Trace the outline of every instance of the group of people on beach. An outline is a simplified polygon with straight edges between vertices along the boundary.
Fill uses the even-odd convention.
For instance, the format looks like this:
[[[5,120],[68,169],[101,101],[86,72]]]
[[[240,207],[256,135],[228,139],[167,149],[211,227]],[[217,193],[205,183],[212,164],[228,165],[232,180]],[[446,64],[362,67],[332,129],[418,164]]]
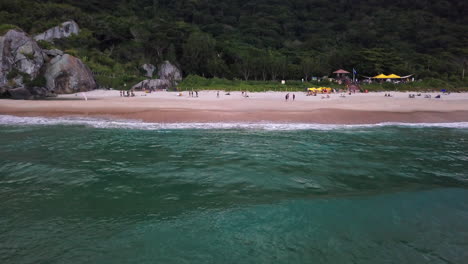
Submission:
[[[192,97],[198,97],[198,92],[199,91],[195,90],[196,91],[192,90],[190,91],[189,92],[189,96]]]
[[[120,90],[120,97],[133,97],[135,96],[135,92],[134,94],[133,89],[132,91],[128,90],[126,91]]]
[[[290,97],[290,95],[288,92],[285,96],[285,101],[288,101]],[[295,101],[295,94],[292,94],[292,101]]]

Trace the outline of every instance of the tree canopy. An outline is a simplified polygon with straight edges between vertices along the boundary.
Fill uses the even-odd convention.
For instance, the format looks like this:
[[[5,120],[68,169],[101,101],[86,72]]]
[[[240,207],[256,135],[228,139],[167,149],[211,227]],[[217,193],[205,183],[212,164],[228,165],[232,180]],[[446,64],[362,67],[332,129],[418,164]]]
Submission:
[[[13,24],[34,35],[69,19],[75,20],[83,30],[81,34],[70,39],[57,41],[53,44],[73,52],[78,56],[85,59],[93,70],[111,72],[138,72],[139,65],[146,63],[156,64],[167,59],[179,65],[185,75],[194,74],[210,77],[253,80],[299,79],[327,75],[337,68],[356,69],[359,74],[372,75],[381,73],[414,74],[422,78],[460,79],[467,65],[468,51],[468,3],[464,0],[415,0],[411,1],[395,0],[364,0],[360,1],[344,0],[329,1],[323,0],[85,0],[78,1],[69,0],[1,0],[0,5],[0,24]]]

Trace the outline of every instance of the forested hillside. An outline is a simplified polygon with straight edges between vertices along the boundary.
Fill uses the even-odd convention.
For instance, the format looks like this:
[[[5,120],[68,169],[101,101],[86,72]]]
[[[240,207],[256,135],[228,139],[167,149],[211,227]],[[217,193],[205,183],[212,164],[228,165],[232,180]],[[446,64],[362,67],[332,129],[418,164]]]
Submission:
[[[350,70],[354,67],[361,75],[371,75],[380,73],[417,74],[417,78],[436,78],[453,81],[461,80],[468,58],[468,0],[382,0],[339,0],[335,1],[319,0],[171,0],[56,0],[44,1],[22,0],[0,0],[0,24],[13,24],[32,34],[39,33],[66,20],[73,19],[79,24],[82,30],[79,36],[54,42],[56,46],[78,56],[95,71],[133,75],[139,74],[139,66],[144,63],[156,64],[167,59],[179,65],[185,75],[194,74],[209,77],[267,80],[309,78],[313,76],[329,75],[333,69],[342,68]]]

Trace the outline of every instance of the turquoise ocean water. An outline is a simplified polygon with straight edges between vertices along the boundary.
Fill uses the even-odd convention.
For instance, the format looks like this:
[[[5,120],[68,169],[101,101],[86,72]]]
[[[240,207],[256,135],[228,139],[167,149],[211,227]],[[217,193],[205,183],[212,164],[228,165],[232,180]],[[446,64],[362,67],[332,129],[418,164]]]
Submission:
[[[0,116],[0,263],[468,263],[468,124],[359,126],[246,124],[148,124],[87,119],[53,119]]]

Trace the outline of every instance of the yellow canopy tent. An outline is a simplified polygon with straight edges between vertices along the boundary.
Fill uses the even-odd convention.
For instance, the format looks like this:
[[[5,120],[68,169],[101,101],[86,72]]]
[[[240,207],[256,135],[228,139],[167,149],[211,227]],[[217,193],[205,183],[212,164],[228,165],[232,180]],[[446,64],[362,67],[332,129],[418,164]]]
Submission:
[[[378,79],[388,79],[389,77],[388,76],[383,74],[379,74],[379,75],[373,77],[373,78]]]
[[[402,77],[395,74],[391,74],[387,76],[387,78],[392,79],[399,79]]]

